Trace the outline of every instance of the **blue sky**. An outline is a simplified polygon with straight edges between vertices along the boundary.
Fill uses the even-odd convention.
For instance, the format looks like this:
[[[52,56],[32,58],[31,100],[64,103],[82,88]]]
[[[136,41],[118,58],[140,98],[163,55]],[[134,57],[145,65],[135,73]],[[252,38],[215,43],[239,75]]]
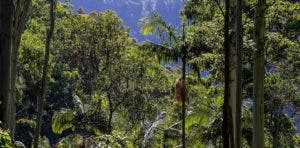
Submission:
[[[128,26],[131,30],[131,36],[139,41],[142,41],[147,39],[156,40],[152,37],[147,37],[143,36],[140,32],[139,19],[151,13],[155,12],[159,12],[166,21],[174,25],[180,25],[180,10],[184,6],[180,0],[73,0],[70,2],[74,5],[74,9],[76,10],[81,7],[84,8],[85,12],[98,11],[102,11],[108,9],[115,11],[123,20],[126,26]]]

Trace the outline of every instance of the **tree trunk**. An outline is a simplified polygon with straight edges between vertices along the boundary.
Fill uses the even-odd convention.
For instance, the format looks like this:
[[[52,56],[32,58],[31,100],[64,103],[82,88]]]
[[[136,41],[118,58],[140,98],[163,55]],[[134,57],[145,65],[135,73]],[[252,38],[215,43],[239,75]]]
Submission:
[[[13,42],[12,53],[12,63],[11,82],[11,89],[12,87],[11,96],[11,107],[10,114],[14,116],[11,116],[11,122],[12,124],[10,125],[11,133],[11,137],[14,137],[15,128],[16,112],[16,80],[18,76],[17,74],[18,58],[18,52],[20,43],[21,35],[24,29],[25,24],[31,3],[31,0],[27,0],[23,1],[22,0],[18,0],[16,3],[15,11],[14,15],[13,34],[12,38]]]
[[[272,121],[274,122],[273,125],[274,123],[273,127],[273,131],[271,132],[272,138],[272,142],[273,148],[279,148],[279,139],[280,141],[279,134],[279,125],[280,127],[279,119],[280,119],[279,115],[282,110],[281,111],[279,107],[275,107],[275,109],[273,113],[274,115],[274,117]]]
[[[230,4],[230,0],[225,0],[225,12],[224,21],[224,42],[225,66],[224,73],[225,83],[224,94],[223,115],[223,129],[222,133],[223,139],[223,147],[226,148],[230,148],[234,146],[234,137],[232,112],[231,85],[232,82],[231,77],[231,72],[230,68],[231,64],[231,39],[232,41],[230,34],[230,10],[231,6]]]
[[[232,134],[231,139],[230,147],[236,147],[237,139],[237,131],[238,133],[237,124],[237,102],[238,104],[237,97],[237,89],[238,91],[237,85],[238,81],[237,80],[237,68],[238,64],[237,59],[237,52],[236,43],[237,45],[236,38],[236,21],[236,0],[230,0],[229,12],[229,29],[230,48],[229,63],[229,71],[230,75],[229,82],[229,89],[230,93],[229,95],[229,99],[231,110],[231,118],[232,128],[230,132]]]
[[[10,119],[12,115],[8,114],[10,113],[11,103],[10,105],[11,99],[11,75],[12,61],[11,57],[12,47],[13,21],[14,11],[14,1],[12,0],[0,0],[0,104],[0,120],[2,123],[0,124],[2,128],[12,130],[10,129],[11,121]]]
[[[264,60],[265,62],[264,55],[264,43],[265,37],[264,39],[265,23],[265,18],[266,0],[258,0],[258,3],[255,10],[255,21],[254,38],[256,45],[256,49],[254,52],[254,68],[253,66],[254,78],[253,99],[254,99],[253,110],[253,147],[264,147]]]
[[[242,54],[243,50],[242,48],[243,38],[242,19],[242,0],[236,0],[236,19],[235,23],[236,31],[236,53],[237,57],[236,80],[236,115],[235,124],[236,128],[235,133],[235,146],[236,148],[240,148],[241,146],[241,113],[242,93]]]
[[[186,59],[184,54],[184,57],[182,59],[182,78],[184,83],[183,87],[184,85],[183,91],[184,89],[183,93],[184,92],[182,100],[182,147],[185,148],[186,146],[186,141],[185,126],[186,110],[186,106],[185,102],[187,101],[186,96],[187,98],[186,93],[186,84],[185,86],[186,82],[185,83],[186,79],[186,73],[185,75],[186,67]]]
[[[42,124],[42,119],[44,108],[44,103],[46,95],[47,85],[47,77],[49,66],[49,59],[50,49],[50,45],[54,30],[55,21],[54,10],[55,4],[55,0],[50,0],[50,27],[47,33],[46,43],[45,48],[45,54],[43,70],[42,81],[41,92],[40,97],[38,101],[38,112],[37,116],[35,133],[34,140],[34,148],[38,148],[39,139],[40,135],[40,131]]]
[[[186,69],[187,51],[188,53],[187,48],[188,47],[184,46],[181,51],[183,56],[182,57],[182,79],[184,84],[183,84],[182,107],[182,147],[185,148],[186,148],[186,135],[185,130],[186,106],[186,101],[188,101],[188,99],[186,87]],[[183,34],[182,37],[182,41],[185,42],[186,38],[186,33],[185,29],[186,25],[185,19],[182,26],[182,30]]]
[[[108,125],[108,133],[111,134],[112,132],[112,125],[113,111],[114,113],[113,107],[113,103],[112,102],[110,93],[108,94],[109,106],[109,110]]]

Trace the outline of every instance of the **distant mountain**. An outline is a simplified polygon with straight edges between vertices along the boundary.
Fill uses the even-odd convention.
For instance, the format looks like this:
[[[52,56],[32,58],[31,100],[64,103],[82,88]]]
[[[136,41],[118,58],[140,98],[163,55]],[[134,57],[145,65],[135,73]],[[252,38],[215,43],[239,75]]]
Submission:
[[[139,19],[151,13],[155,12],[159,12],[164,18],[168,22],[172,24],[176,25],[180,24],[180,10],[183,6],[181,0],[72,0],[71,2],[74,6],[74,11],[81,7],[87,12],[96,11],[102,11],[108,9],[115,11],[123,20],[126,26],[128,26],[131,30],[131,36],[139,41],[142,41],[149,38],[141,35],[140,31],[140,27],[138,23]],[[150,40],[155,40],[152,36]]]

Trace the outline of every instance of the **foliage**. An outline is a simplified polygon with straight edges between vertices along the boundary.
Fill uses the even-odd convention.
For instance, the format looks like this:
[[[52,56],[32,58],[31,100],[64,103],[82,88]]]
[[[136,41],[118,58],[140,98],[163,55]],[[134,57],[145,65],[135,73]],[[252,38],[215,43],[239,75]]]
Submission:
[[[183,57],[187,60],[186,78],[189,101],[187,107],[186,125],[187,147],[221,146],[223,91],[224,87],[223,68],[223,3],[218,0],[184,0],[184,7],[181,12],[182,18],[182,25],[176,26],[165,21],[157,12],[140,19],[141,33],[145,35],[154,35],[159,39],[160,43],[148,41],[139,43],[130,37],[130,31],[116,13],[110,10],[99,12],[85,13],[82,8],[75,13],[69,2],[58,2],[57,6],[56,25],[50,57],[51,62],[49,74],[49,89],[47,93],[41,135],[44,135],[43,147],[56,145],[60,147],[75,147],[85,139],[91,144],[102,147],[175,147],[180,145],[181,129],[181,114],[180,103],[176,102],[173,95],[173,81],[181,75],[181,66]],[[266,146],[278,145],[278,147],[299,146],[299,135],[295,135],[294,111],[287,113],[282,110],[295,107],[293,102],[299,98],[299,53],[300,46],[298,37],[299,33],[299,3],[292,0],[269,0],[268,4],[266,37],[265,90],[265,120]],[[21,40],[19,57],[17,87],[17,123],[15,139],[23,142],[26,147],[31,147],[37,103],[40,88],[46,29],[49,21],[46,1],[33,0],[29,19]],[[254,0],[244,1],[243,18],[244,37],[243,72],[242,141],[243,147],[251,147],[252,127],[252,73],[254,44],[253,43],[253,14]],[[11,143],[7,133],[2,136],[5,131],[0,131],[0,141],[9,147]]]
[[[65,130],[70,129],[68,128],[72,128],[74,131],[74,124],[73,126],[71,122],[73,121],[74,117],[75,118],[72,110],[63,110],[59,112],[57,112],[55,113],[52,118],[53,118],[52,128],[55,133],[60,134]]]
[[[9,133],[1,129],[0,130],[0,146],[4,148],[11,148],[12,146],[12,142],[9,134],[7,134]]]

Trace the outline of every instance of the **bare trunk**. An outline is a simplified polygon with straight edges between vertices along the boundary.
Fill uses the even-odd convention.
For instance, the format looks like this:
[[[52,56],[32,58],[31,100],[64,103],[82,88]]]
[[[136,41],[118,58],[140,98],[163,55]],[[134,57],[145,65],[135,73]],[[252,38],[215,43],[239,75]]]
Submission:
[[[272,121],[274,122],[274,128],[273,126],[274,130],[271,132],[272,138],[272,142],[273,148],[279,148],[279,139],[280,141],[279,134],[279,123],[280,125],[279,121],[280,117],[279,116],[280,113],[278,113],[282,110],[279,108],[275,107],[275,110],[273,110],[274,112],[274,117]]]
[[[242,0],[236,0],[236,23],[235,28],[236,26],[236,53],[237,61],[236,66],[237,64],[236,73],[236,109],[235,130],[235,146],[236,148],[240,148],[241,146],[241,114],[242,90],[242,54],[243,50],[242,46],[243,40],[242,18]]]
[[[183,54],[182,61],[182,78],[184,85],[183,84],[182,107],[182,147],[185,148],[186,146],[186,136],[185,129],[186,107],[186,101],[188,101],[188,99],[186,87],[186,70],[187,54],[187,48],[185,45],[182,49],[182,56]],[[183,22],[182,29],[183,34],[182,39],[182,40],[184,43],[186,39],[185,32],[186,34],[185,28],[186,22]]]
[[[39,139],[40,135],[40,131],[42,123],[42,119],[44,108],[44,103],[46,95],[47,85],[47,77],[49,66],[49,59],[50,49],[50,45],[54,30],[55,20],[54,14],[55,0],[50,0],[50,28],[47,33],[46,43],[45,48],[45,54],[42,79],[41,93],[40,97],[38,101],[38,112],[37,116],[35,133],[34,140],[34,148],[38,148]]]
[[[265,62],[264,55],[264,44],[265,36],[264,38],[265,24],[265,18],[266,0],[258,0],[258,3],[255,10],[255,26],[254,37],[256,45],[256,51],[254,51],[254,65],[253,69],[254,75],[254,80],[253,97],[254,101],[253,108],[253,147],[264,147],[264,81],[264,60]]]
[[[230,0],[225,0],[225,7],[224,26],[224,36],[225,64],[224,76],[225,80],[224,96],[223,113],[223,130],[222,134],[223,138],[223,147],[225,148],[229,148],[233,147],[234,143],[233,121],[232,112],[232,101],[231,96],[232,98],[231,91],[231,82],[232,84],[231,75],[231,59],[231,39],[232,41],[230,34],[230,10],[231,6],[230,4]]]
[[[229,95],[229,99],[231,110],[232,124],[232,128],[230,132],[232,135],[231,140],[230,147],[236,147],[237,139],[237,102],[238,104],[237,99],[237,73],[237,54],[236,43],[237,45],[236,38],[236,11],[236,0],[230,0],[229,14],[230,22],[229,20],[230,28],[229,35],[230,41],[229,70],[230,75],[229,84],[230,93]]]
[[[185,126],[186,110],[186,106],[185,102],[187,101],[186,96],[187,98],[186,93],[186,85],[184,84],[183,87],[184,85],[183,91],[184,89],[183,93],[184,92],[182,100],[182,147],[185,148],[186,146],[186,141]],[[184,83],[185,83],[186,79],[186,73],[185,75],[186,67],[186,60],[185,55],[183,59],[182,57],[182,78]]]
[[[0,124],[2,128],[11,130],[10,127],[10,121],[11,115],[8,113],[10,113],[11,103],[10,105],[11,99],[11,75],[12,61],[11,57],[12,47],[13,22],[14,10],[14,4],[13,0],[0,0],[0,104],[0,120],[3,124]]]
[[[14,29],[13,34],[12,38],[13,36],[12,59],[12,63],[11,82],[11,89],[12,87],[11,96],[11,103],[10,114],[14,116],[11,116],[11,122],[12,124],[10,125],[11,133],[10,133],[13,138],[14,136],[15,129],[16,111],[16,81],[18,74],[17,76],[18,56],[18,52],[20,43],[21,35],[23,31],[25,24],[27,16],[31,2],[31,0],[27,0],[23,1],[22,0],[18,0],[16,4],[14,16],[14,22],[13,27]]]

